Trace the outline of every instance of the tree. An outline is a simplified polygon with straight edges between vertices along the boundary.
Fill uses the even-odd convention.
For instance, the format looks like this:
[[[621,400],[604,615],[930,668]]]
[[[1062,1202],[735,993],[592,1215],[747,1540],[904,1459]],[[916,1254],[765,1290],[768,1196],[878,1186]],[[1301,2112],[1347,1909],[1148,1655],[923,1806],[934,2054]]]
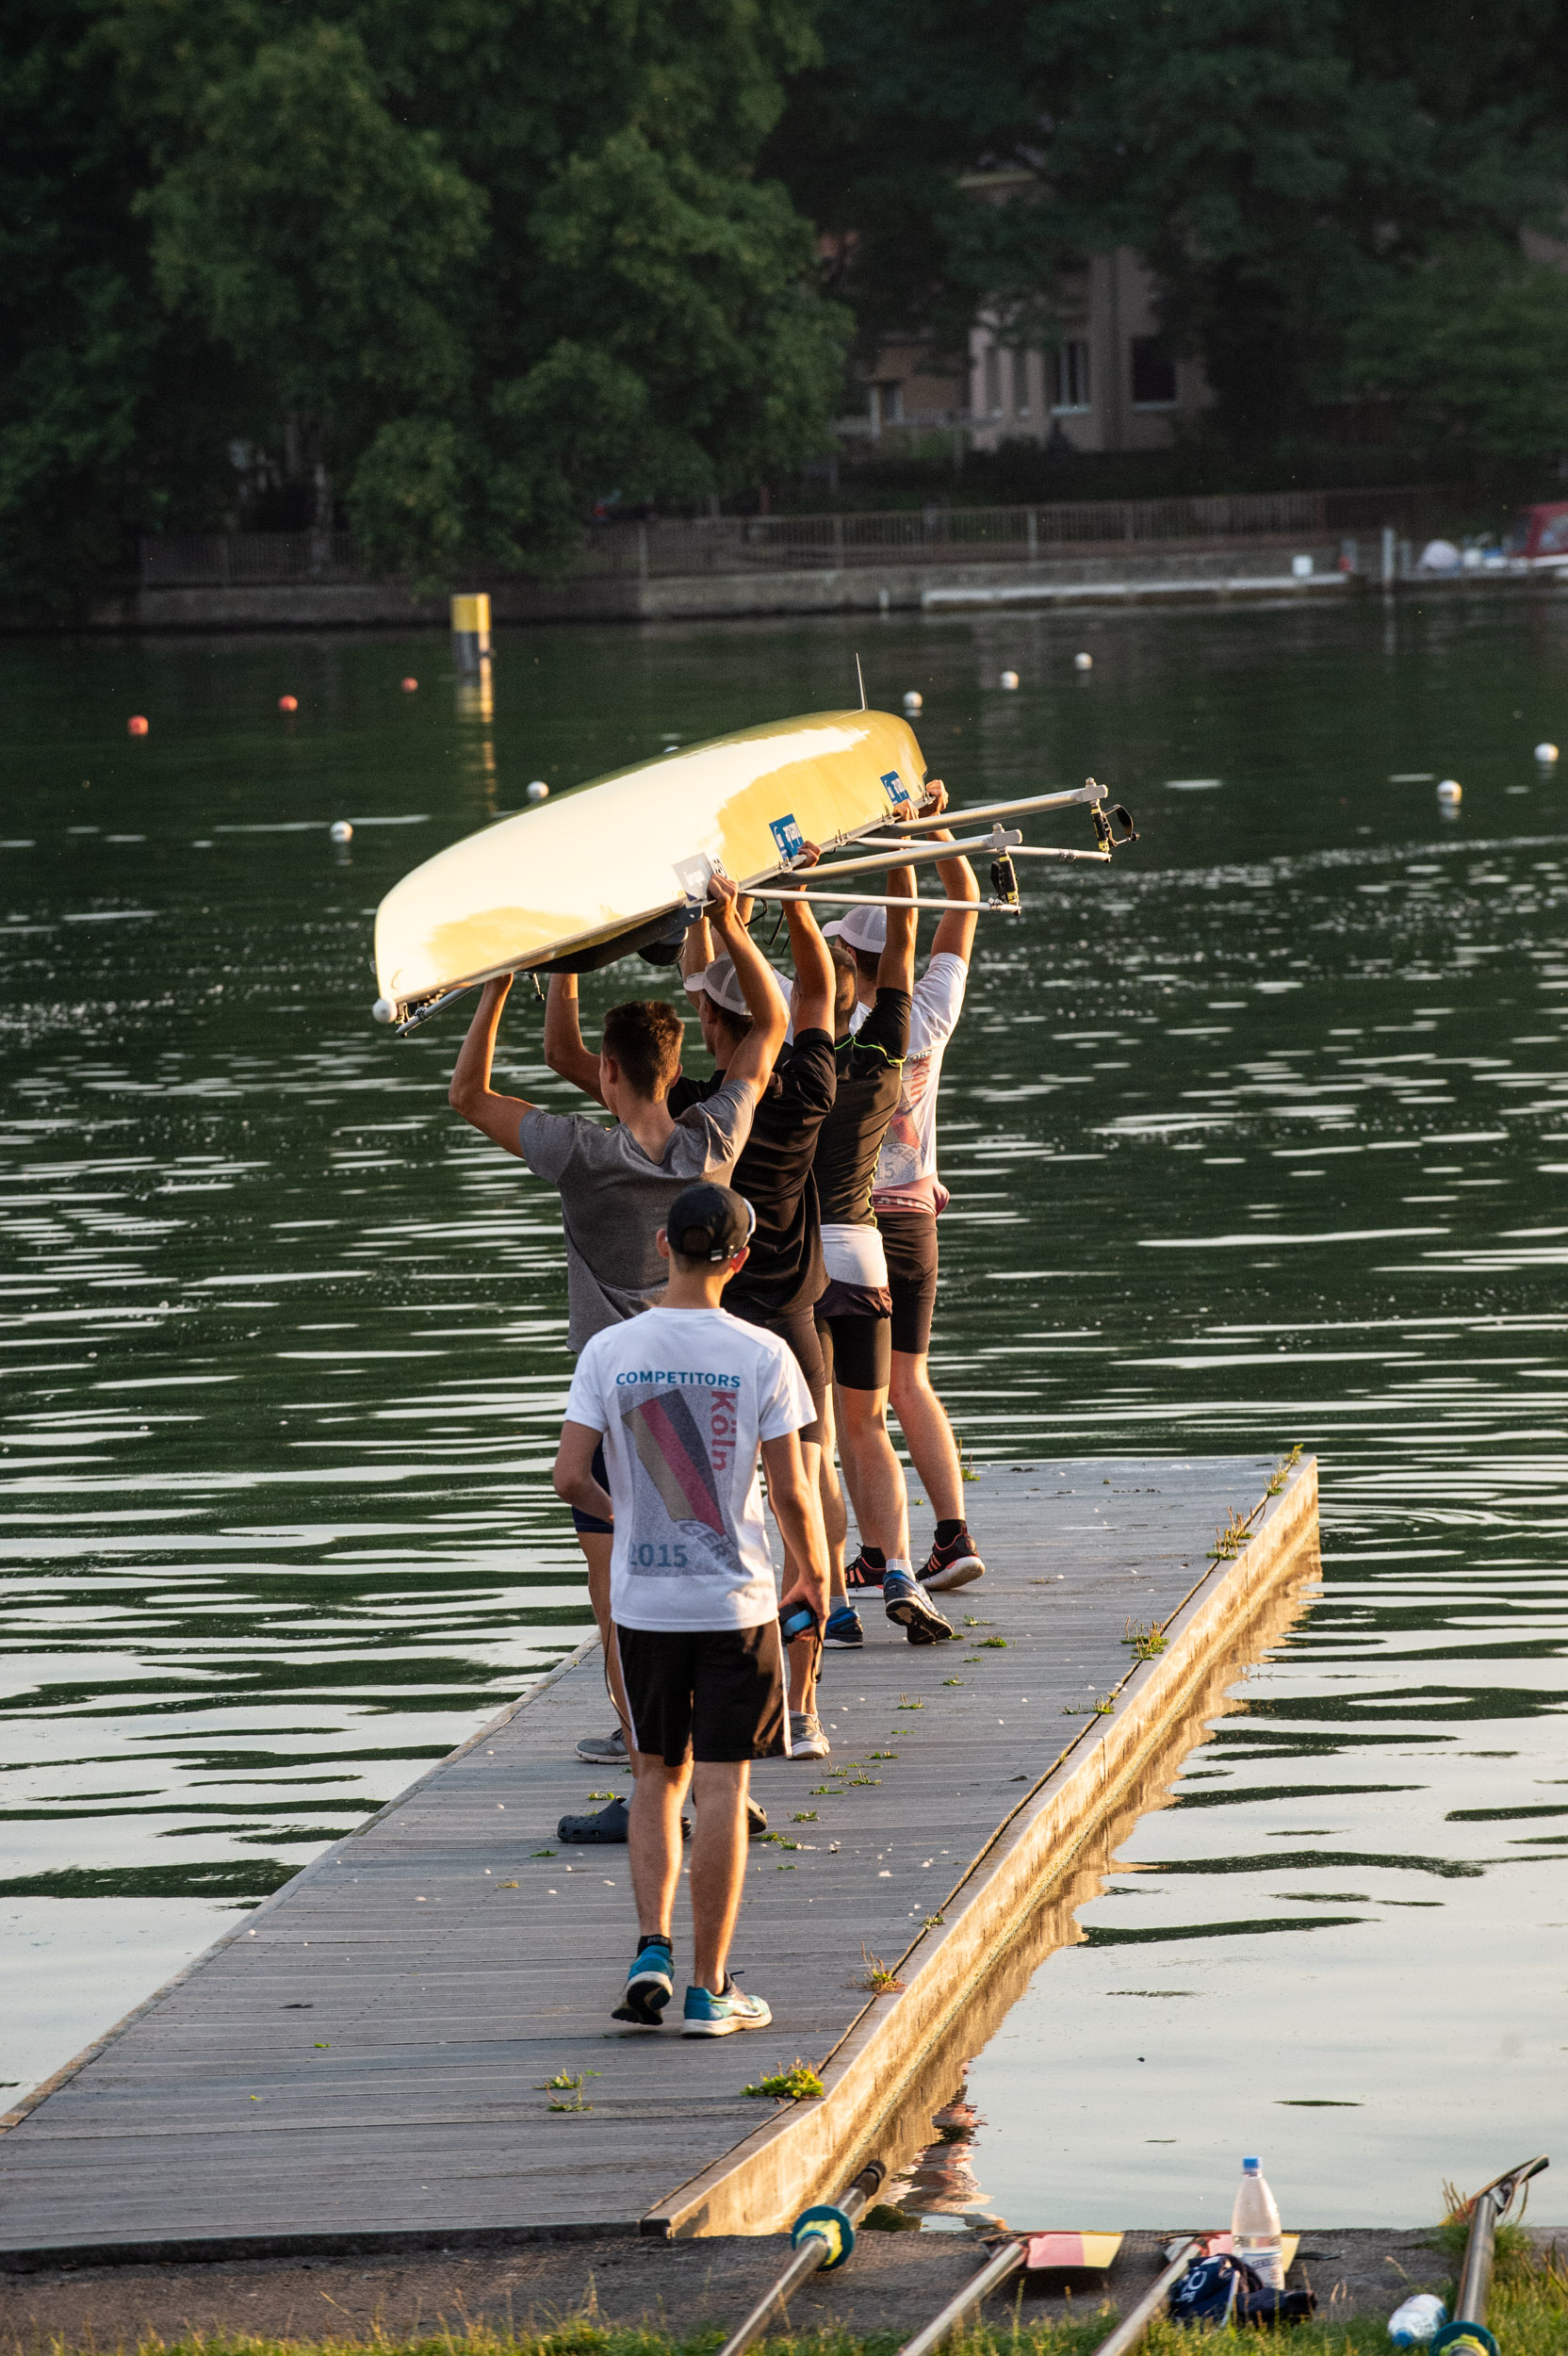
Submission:
[[[806,0],[17,0],[0,65],[0,127],[16,126],[20,147],[2,165],[35,225],[22,241],[25,286],[0,292],[24,359],[9,410],[0,410],[0,543],[13,584],[41,578],[54,511],[73,519],[48,564],[76,585],[159,521],[221,523],[234,501],[231,440],[287,449],[317,485],[318,521],[341,505],[378,562],[433,576],[474,556],[512,564],[562,561],[596,498],[693,499],[752,485],[820,448],[837,401],[849,320],[820,290],[813,236],[780,186],[754,169],[792,74],[813,54]]]
[[[1568,160],[1568,53],[1561,0],[1503,0],[1480,16],[1463,0],[1381,0],[1375,8],[1326,0],[829,0],[822,21],[825,64],[801,83],[771,150],[799,196],[831,224],[859,231],[843,291],[881,325],[883,286],[952,339],[966,308],[986,300],[1006,314],[1048,318],[1065,270],[1091,253],[1128,243],[1153,266],[1172,337],[1201,355],[1218,401],[1217,427],[1233,444],[1272,440],[1343,390],[1347,335],[1384,284],[1458,239],[1502,241],[1559,221]],[[1018,177],[1007,203],[961,186],[966,173],[1001,165]],[[902,263],[891,258],[903,205]]]
[[[1347,371],[1359,389],[1397,401],[1404,438],[1439,457],[1457,450],[1484,461],[1530,464],[1547,453],[1568,453],[1568,277],[1560,267],[1528,259],[1516,248],[1484,244],[1439,253],[1421,266],[1386,280],[1350,330]]]

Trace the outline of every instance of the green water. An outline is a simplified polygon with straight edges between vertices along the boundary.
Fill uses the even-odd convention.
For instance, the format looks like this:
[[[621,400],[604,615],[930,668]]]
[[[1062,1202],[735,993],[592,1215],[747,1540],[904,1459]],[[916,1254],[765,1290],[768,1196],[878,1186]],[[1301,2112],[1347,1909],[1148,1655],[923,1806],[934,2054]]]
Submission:
[[[1326,1597],[1186,1766],[1176,1807],[1144,1821],[1074,1949],[1052,1957],[970,2076],[975,2183],[1015,2222],[1129,2225],[1224,2208],[1242,2151],[1260,2150],[1287,2206],[1316,2218],[1423,2219],[1444,2173],[1473,2182],[1549,2141],[1566,2094],[1565,1508],[1568,785],[1538,775],[1530,747],[1568,734],[1568,605],[1444,600],[1432,606],[531,633],[502,644],[492,721],[463,708],[439,638],[6,646],[0,810],[0,1137],[7,1806],[0,1919],[5,2080],[39,2079],[588,1630],[579,1558],[546,1478],[569,1366],[555,1199],[448,1113],[452,1020],[402,1045],[371,1025],[370,913],[404,869],[547,780],[556,788],[678,741],[845,700],[857,646],[876,702],[923,690],[922,743],[960,802],[1104,777],[1135,808],[1145,840],[1109,872],[1028,870],[1024,924],[987,929],[942,1092],[943,1286],[933,1362],[975,1457],[1315,1448],[1323,1458]],[[566,1100],[540,1064],[538,1010],[514,992],[504,1062],[527,1093]],[[1432,781],[1462,779],[1462,815],[1440,819]],[[628,987],[616,971],[587,985],[590,1013]]]

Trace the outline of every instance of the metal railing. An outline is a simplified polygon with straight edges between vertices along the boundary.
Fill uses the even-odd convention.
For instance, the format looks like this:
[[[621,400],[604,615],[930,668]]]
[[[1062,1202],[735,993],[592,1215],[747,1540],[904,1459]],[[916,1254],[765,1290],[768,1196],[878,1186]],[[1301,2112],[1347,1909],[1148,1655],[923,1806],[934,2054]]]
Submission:
[[[1241,541],[1320,540],[1388,526],[1413,533],[1423,494],[1405,487],[1119,501],[1097,500],[988,508],[942,507],[841,515],[678,518],[591,523],[586,529],[578,574],[649,578],[994,562],[1026,563],[1049,556],[1101,554],[1132,547],[1202,548]],[[347,532],[168,535],[141,541],[140,577],[144,586],[353,584],[368,579]]]
[[[220,585],[244,586],[359,582],[368,578],[347,532],[314,532],[173,535],[144,538],[140,544],[140,579],[145,587]]]

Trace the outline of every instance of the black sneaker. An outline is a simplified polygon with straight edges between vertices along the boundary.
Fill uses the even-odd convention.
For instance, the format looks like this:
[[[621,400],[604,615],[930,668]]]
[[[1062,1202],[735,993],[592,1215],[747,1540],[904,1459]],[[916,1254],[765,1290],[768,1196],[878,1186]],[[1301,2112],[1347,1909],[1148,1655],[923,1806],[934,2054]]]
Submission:
[[[886,1570],[868,1564],[862,1549],[845,1570],[845,1585],[850,1594],[882,1588]]]
[[[904,1627],[907,1642],[913,1644],[928,1644],[954,1638],[953,1627],[935,1607],[913,1574],[890,1571],[884,1585],[885,1610],[890,1620]]]
[[[944,1592],[959,1588],[984,1577],[986,1566],[979,1556],[966,1526],[947,1546],[939,1546],[934,1543],[928,1559],[918,1574],[921,1582],[928,1591]]]

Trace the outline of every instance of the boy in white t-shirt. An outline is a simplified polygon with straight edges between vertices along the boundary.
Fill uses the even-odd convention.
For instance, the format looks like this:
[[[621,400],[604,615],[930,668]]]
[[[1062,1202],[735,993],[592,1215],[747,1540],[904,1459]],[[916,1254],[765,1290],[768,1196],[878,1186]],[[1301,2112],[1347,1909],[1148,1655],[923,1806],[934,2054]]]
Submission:
[[[636,1775],[628,1844],[640,1941],[616,2019],[657,2028],[673,1992],[672,1909],[682,1861],[681,1804],[690,1781],[696,1808],[690,1873],[694,1923],[693,1976],[684,2000],[683,2034],[713,2037],[769,2024],[768,2004],[736,1987],[727,1969],[746,1865],[749,1760],[790,1752],[779,1623],[807,1612],[819,1628],[826,1611],[827,1569],[820,1516],[812,1513],[798,1432],[814,1419],[810,1393],[785,1341],[722,1310],[724,1285],[746,1263],[751,1206],[728,1187],[699,1182],[677,1195],[657,1243],[671,1270],[663,1301],[588,1340],[572,1381],[553,1481],[566,1502],[612,1523],[611,1628],[626,1694]],[[779,1603],[757,1475],[760,1456],[775,1513],[799,1575]],[[595,1449],[602,1446],[609,1495],[594,1476]]]

